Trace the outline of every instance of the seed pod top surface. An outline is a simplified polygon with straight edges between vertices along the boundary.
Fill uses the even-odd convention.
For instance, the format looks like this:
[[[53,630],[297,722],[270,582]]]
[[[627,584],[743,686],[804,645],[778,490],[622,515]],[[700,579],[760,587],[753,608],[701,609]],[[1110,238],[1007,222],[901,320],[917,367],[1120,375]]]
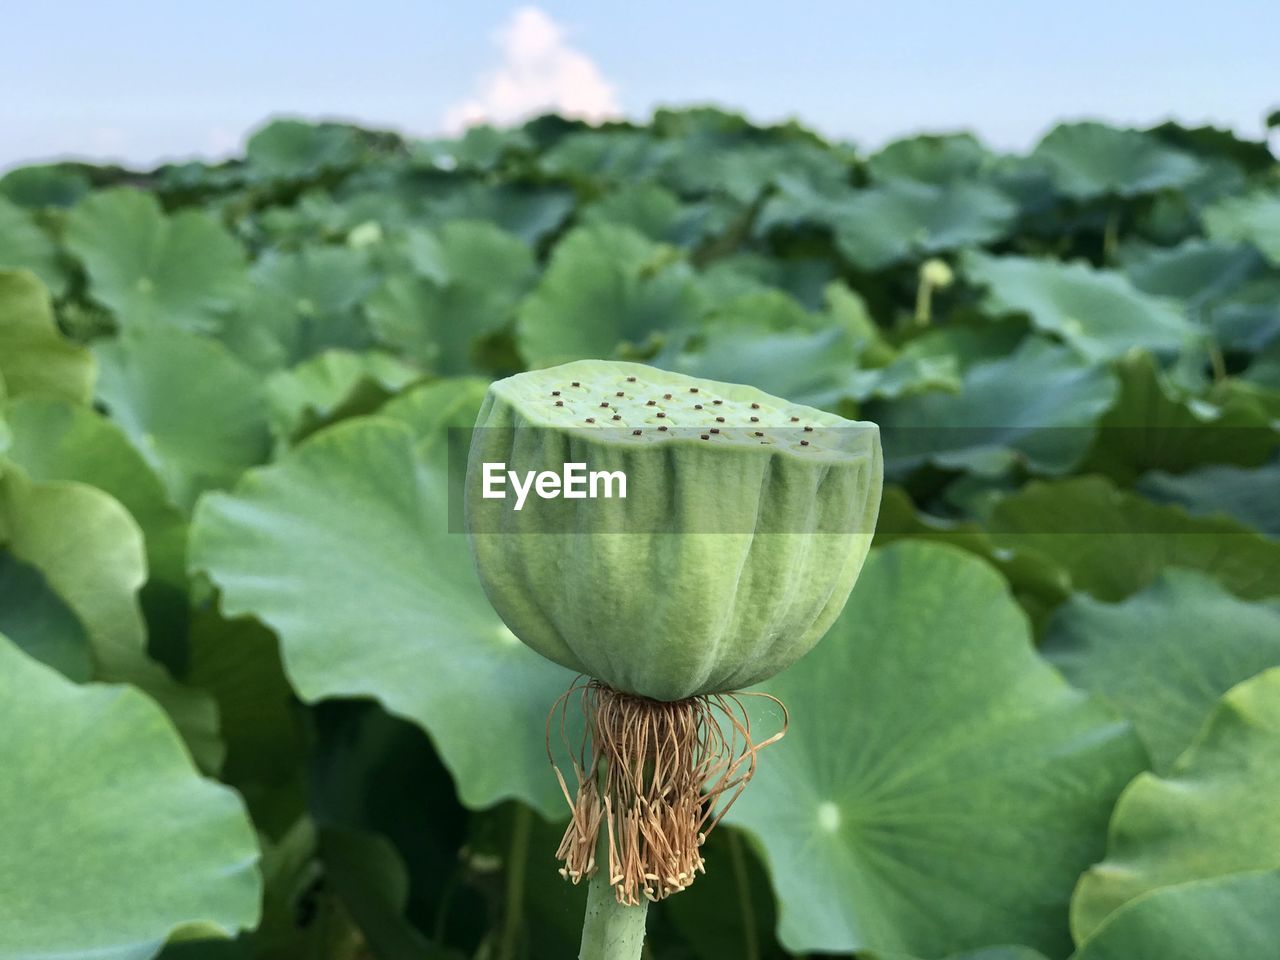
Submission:
[[[778,672],[812,647],[841,610],[869,549],[882,487],[882,461],[877,427],[788,402],[748,386],[718,382],[617,361],[580,361],[510,377],[491,384],[473,434],[466,487],[467,524],[480,578],[495,608],[518,638],[548,658],[630,693],[665,701],[745,687]],[[520,511],[507,500],[480,496],[486,462],[524,476],[581,462],[589,472],[625,474],[626,497],[541,500],[531,496]]]

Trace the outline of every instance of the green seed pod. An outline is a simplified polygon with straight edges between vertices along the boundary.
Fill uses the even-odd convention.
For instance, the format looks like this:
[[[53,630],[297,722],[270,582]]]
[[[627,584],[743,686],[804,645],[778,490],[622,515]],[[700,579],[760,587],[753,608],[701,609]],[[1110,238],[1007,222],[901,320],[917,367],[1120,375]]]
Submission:
[[[814,645],[839,615],[870,547],[883,481],[878,428],[773,397],[751,387],[694,378],[642,365],[608,361],[581,361],[513,376],[492,384],[476,423],[466,481],[467,525],[480,579],[495,609],[518,638],[547,658],[626,693],[665,702],[750,686],[786,668]],[[527,483],[540,473],[560,475],[559,498],[543,499]],[[582,464],[583,498],[565,498],[565,463]],[[611,475],[594,485],[587,482],[592,473]],[[625,476],[625,498],[620,497],[618,474]],[[526,483],[523,503],[514,488]]]

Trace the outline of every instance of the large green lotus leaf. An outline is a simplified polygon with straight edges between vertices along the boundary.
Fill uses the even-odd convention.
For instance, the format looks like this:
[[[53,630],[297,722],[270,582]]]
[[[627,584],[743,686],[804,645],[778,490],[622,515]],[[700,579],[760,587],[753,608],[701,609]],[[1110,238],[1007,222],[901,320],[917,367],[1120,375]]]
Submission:
[[[446,435],[442,428],[418,443],[409,425],[378,417],[343,423],[318,433],[274,466],[248,473],[233,494],[208,495],[200,502],[193,525],[191,551],[194,567],[208,572],[221,591],[227,616],[255,615],[279,634],[286,671],[299,695],[308,703],[331,697],[376,697],[389,711],[420,724],[434,739],[465,803],[479,808],[513,795],[557,816],[564,802],[547,768],[544,742],[546,714],[571,677],[518,642],[492,611],[474,573],[464,533],[449,533]],[[473,423],[477,392],[467,384],[470,419]]]
[[[1225,198],[1203,212],[1203,220],[1208,235],[1217,240],[1249,242],[1262,252],[1273,265],[1280,265],[1280,193],[1257,192],[1252,194]]]
[[[20,167],[9,171],[0,177],[0,194],[19,206],[29,209],[48,207],[71,207],[91,190],[91,185],[82,171],[72,164],[45,164]]]
[[[392,844],[381,835],[340,827],[325,827],[318,838],[324,863],[326,879],[358,925],[363,940],[374,956],[403,960],[449,960],[452,955],[430,943],[403,915],[409,891],[409,877],[402,859]]]
[[[1280,537],[1280,507],[1276,501],[1276,491],[1280,489],[1280,461],[1262,467],[1250,469],[1228,466],[1208,466],[1177,475],[1157,471],[1142,475],[1135,488],[1147,497],[1162,503],[1180,505],[1195,516],[1227,516],[1273,538]]]
[[[219,777],[243,795],[259,829],[273,836],[281,836],[306,809],[303,782],[304,747],[301,713],[281,666],[278,641],[270,631],[255,619],[224,620],[211,605],[194,613],[189,629],[187,666],[182,679],[209,694],[217,701],[222,739],[226,746],[226,758]]]
[[[1196,329],[1173,301],[1147,295],[1135,289],[1121,273],[1094,269],[1082,263],[1065,263],[1012,256],[994,257],[970,251],[963,258],[963,271],[970,281],[989,288],[982,305],[990,314],[1026,313],[1037,328],[1061,337],[1087,357],[1096,361],[1118,356],[1135,347],[1173,354],[1196,334]]]
[[[414,164],[425,163],[441,168],[485,171],[494,170],[511,152],[531,153],[536,147],[534,140],[525,130],[517,128],[509,129],[496,128],[488,124],[479,124],[467,128],[458,139],[417,140],[408,145]]]
[[[851,171],[847,160],[838,150],[807,140],[796,140],[780,143],[733,143],[718,135],[688,137],[669,158],[659,179],[683,195],[726,194],[741,205],[747,205],[756,200],[767,187],[784,182],[799,183],[823,193],[837,191],[848,183]]]
[[[362,349],[373,344],[371,335],[358,307],[378,283],[368,256],[361,251],[340,247],[308,247],[292,252],[271,251],[262,257],[251,270],[252,285],[225,317],[220,337],[236,354],[253,366],[266,369],[292,365],[328,348]]]
[[[1168,376],[1162,373],[1151,354],[1130,353],[1117,364],[1120,388],[1114,404],[1099,421],[1096,437],[1084,466],[1087,471],[1103,473],[1126,484],[1148,470],[1161,469],[1180,474],[1203,464],[1222,463],[1258,467],[1280,448],[1280,434],[1268,413],[1246,397],[1226,395],[1221,403],[1181,395]]]
[[[325,172],[353,165],[359,158],[359,143],[355,128],[338,123],[323,123],[315,124],[293,119],[277,119],[256,131],[248,139],[245,152],[246,163],[253,173],[266,179],[293,180],[315,177]]]
[[[177,735],[160,709],[141,692],[125,686],[78,686],[29,658],[0,636],[0,700],[5,706],[5,723],[0,726],[0,765],[5,771],[0,797],[0,876],[8,878],[0,905],[0,956],[9,960],[145,960],[158,953],[169,936],[188,938],[230,936],[257,923],[261,889],[256,838],[241,802],[231,790],[200,778]]]
[[[166,215],[153,195],[123,186],[90,194],[71,211],[66,228],[66,246],[84,264],[90,279],[89,291],[94,300],[109,308],[122,327],[161,325],[211,331],[218,327],[217,312],[226,306],[245,281],[244,253],[239,245],[214,217],[194,209]]]
[[[1029,947],[1013,945],[987,947],[950,956],[945,960],[1047,960],[1042,953]],[[901,953],[888,953],[873,952],[858,955],[859,960],[918,960]]]
[[[964,372],[961,393],[929,392],[876,405],[866,412],[881,428],[888,470],[906,472],[925,462],[990,475],[1005,473],[1016,463],[1043,475],[1068,473],[1085,453],[1094,435],[1093,425],[1113,401],[1118,386],[1108,369],[1088,363],[1069,349],[1032,336],[1007,357],[975,363]]]
[[[532,246],[560,228],[575,207],[575,197],[571,190],[555,186],[536,187],[507,183],[470,182],[462,185],[453,184],[427,205],[431,221],[441,224],[456,220],[487,220],[516,235]]]
[[[779,939],[792,952],[898,951],[932,957],[1010,939],[1061,956],[1069,946],[1065,909],[1076,877],[1102,851],[1108,813],[1122,787],[1146,762],[1129,727],[1070,686],[1034,652],[1027,622],[1000,575],[985,563],[951,547],[903,542],[873,552],[843,613],[814,652],[762,687],[791,709],[790,733],[763,753],[754,779],[728,817],[754,834],[764,851],[780,906]],[[755,703],[755,735],[777,728],[776,708]]]
[[[1244,872],[1280,869],[1280,818],[1275,817],[1275,801],[1280,788],[1280,667],[1265,672],[1232,688],[1219,702],[1197,738],[1164,777],[1144,772],[1123,792],[1112,817],[1105,860],[1090,868],[1080,879],[1071,907],[1071,928],[1077,942],[1085,942],[1114,910],[1146,893],[1179,884]]]
[[[1273,960],[1280,937],[1280,871],[1259,871],[1166,887],[1138,898],[1115,912],[1080,948],[1071,960],[1175,960],[1181,958],[1236,960]]]
[[[410,263],[418,273],[440,285],[456,284],[468,288],[487,288],[513,301],[526,292],[537,271],[531,248],[517,236],[487,221],[452,221],[433,231],[411,230],[406,239],[406,252]]]
[[[8,456],[34,480],[71,480],[88,484],[109,493],[127,509],[145,536],[149,577],[186,590],[185,556],[186,522],[182,514],[169,503],[165,490],[155,473],[117,425],[91,409],[52,397],[24,396],[11,401],[4,412],[13,436]]]
[[[1268,668],[1280,665],[1280,602],[1252,603],[1240,600],[1201,573],[1173,568],[1166,571],[1149,587],[1118,604],[1102,603],[1085,594],[1076,594],[1056,612],[1048,626],[1041,650],[1073,684],[1103,697],[1130,719],[1152,758],[1154,770],[1164,774],[1197,734],[1218,698],[1231,687]]]
[[[616,224],[633,229],[654,241],[688,247],[700,242],[716,229],[727,225],[723,216],[717,216],[717,208],[708,202],[686,204],[674,193],[654,182],[623,183],[581,210],[578,220],[584,224]]]
[[[789,199],[786,193],[766,207],[762,227],[791,220],[808,220],[832,227],[840,253],[859,269],[876,271],[906,260],[995,241],[1008,231],[1018,210],[1001,192],[985,184],[963,182],[943,187],[906,180],[892,180],[882,185],[832,197],[805,191]]]
[[[94,377],[94,360],[85,348],[68,340],[58,330],[53,315],[48,291],[34,275],[26,271],[0,270],[0,372],[7,395],[12,397],[27,393],[48,393],[83,403],[90,398]]]
[[[775,941],[776,916],[768,875],[758,857],[736,828],[726,827],[709,835],[701,851],[707,863],[706,874],[680,895],[663,901],[661,911],[690,949],[695,960],[721,960],[726,957],[776,957],[782,953]]]
[[[1201,163],[1188,153],[1165,144],[1150,134],[1133,130],[1118,129],[1094,122],[1059,124],[1043,138],[1030,156],[1046,166],[1056,188],[1067,196],[1081,201],[1103,196],[1131,197],[1166,189],[1185,187],[1202,173]]]
[[[445,376],[476,372],[474,353],[477,342],[507,325],[513,318],[517,304],[535,279],[535,265],[531,251],[520,239],[486,222],[456,222],[432,233],[416,232],[409,237],[408,255],[418,275],[392,274],[369,300],[366,309],[374,332],[381,341],[400,350],[425,367]]]
[[[898,182],[869,190],[856,197],[846,210],[842,208],[835,223],[837,246],[855,265],[867,269],[877,269],[905,259],[994,242],[1008,231],[1016,215],[1016,207],[1004,194],[984,184],[960,183],[941,188]]]
[[[662,332],[692,325],[700,311],[700,295],[688,266],[675,258],[673,249],[655,244],[632,230],[612,224],[577,228],[557,244],[541,282],[519,308],[517,338],[520,351],[531,366],[542,367],[578,359],[612,356],[621,344],[645,345]]]
[[[891,142],[867,159],[867,165],[873,180],[905,179],[935,184],[943,184],[974,177],[993,156],[971,133],[960,133],[916,136]]]
[[[567,134],[538,157],[539,168],[549,175],[574,181],[602,181],[612,184],[624,184],[650,181],[662,164],[678,150],[678,144],[657,139],[647,130],[602,131],[589,129]]]
[[[1048,614],[1070,595],[1071,583],[1067,572],[1040,554],[997,546],[987,532],[975,522],[943,519],[917,510],[911,499],[901,487],[887,485],[884,491],[873,544],[879,546],[902,539],[922,540],[948,544],[980,557],[1000,571],[1008,582],[1012,593],[1039,629]]]
[[[422,372],[392,354],[374,351],[359,353],[343,350],[328,350],[287,370],[275,372],[267,381],[266,390],[271,409],[272,431],[278,438],[296,439],[309,434],[329,422],[374,410],[385,400],[422,376]]]
[[[37,568],[16,558],[0,546],[0,631],[29,656],[49,666],[76,682],[86,681],[92,677],[92,652],[87,634],[75,614],[50,586]]]
[[[770,394],[808,405],[829,408],[858,392],[855,383],[859,374],[858,357],[860,351],[847,333],[837,327],[814,331],[795,329],[779,331],[733,319],[705,324],[694,337],[680,344],[677,349],[663,352],[651,361],[656,366],[693,376],[752,385]]]
[[[148,656],[146,630],[137,596],[147,576],[142,533],[131,516],[114,498],[96,488],[73,481],[32,482],[17,467],[7,467],[0,476],[0,542],[17,560],[36,568],[85,629],[92,648],[95,678],[112,682],[129,682],[144,689],[168,711],[204,770],[217,770],[223,758],[215,703],[206,694],[178,684]]]
[[[996,503],[987,521],[993,541],[999,546],[1037,553],[1067,570],[1076,589],[1085,591],[1102,600],[1116,602],[1149,586],[1168,565],[1203,571],[1242,599],[1260,599],[1280,595],[1280,545],[1229,519],[1192,517],[1180,507],[1159,505],[1119,489],[1102,477],[1090,476],[1047,482],[1036,481]]]
[[[66,271],[59,258],[57,247],[52,238],[37,225],[31,214],[0,197],[0,268],[10,269],[17,268],[32,270],[57,297],[65,293],[68,281]]]
[[[1262,259],[1249,245],[1209,241],[1194,237],[1173,248],[1148,248],[1126,255],[1124,269],[1133,284],[1145,293],[1182,300],[1191,308],[1201,308],[1227,296],[1260,273],[1264,266]]]
[[[137,449],[159,475],[173,503],[188,511],[203,490],[230,486],[244,469],[265,459],[269,449],[266,405],[262,380],[217,342],[180,329],[151,328],[124,332],[120,337],[94,344],[100,370],[98,396]]]

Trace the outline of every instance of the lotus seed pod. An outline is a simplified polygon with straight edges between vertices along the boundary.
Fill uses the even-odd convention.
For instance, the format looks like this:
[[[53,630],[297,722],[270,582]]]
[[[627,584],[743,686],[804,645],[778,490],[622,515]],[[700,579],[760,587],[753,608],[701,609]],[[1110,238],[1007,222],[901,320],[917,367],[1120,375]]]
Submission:
[[[743,688],[777,674],[813,647],[841,611],[869,550],[881,494],[882,460],[877,427],[781,400],[751,387],[695,378],[633,363],[580,361],[511,377],[491,384],[473,434],[466,485],[466,520],[479,577],[495,610],[519,639],[547,658],[623,692],[663,702]],[[563,472],[568,463],[583,464],[587,474],[608,474],[581,498],[541,499],[532,491],[517,510],[514,479]],[[496,464],[509,472],[505,498],[484,495],[486,478],[498,476]],[[625,476],[625,498],[619,496],[618,474]]]
[[[954,273],[948,264],[941,259],[931,258],[923,263],[920,269],[921,278],[926,284],[939,289],[944,289],[950,286],[954,281]]]

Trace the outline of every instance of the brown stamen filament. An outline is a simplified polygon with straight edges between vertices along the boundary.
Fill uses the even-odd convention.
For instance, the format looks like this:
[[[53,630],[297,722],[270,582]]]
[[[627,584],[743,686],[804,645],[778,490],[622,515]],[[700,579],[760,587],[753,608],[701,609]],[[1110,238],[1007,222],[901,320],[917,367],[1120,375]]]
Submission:
[[[563,864],[560,874],[575,883],[594,873],[597,839],[602,822],[608,835],[608,878],[620,903],[636,905],[642,896],[655,901],[688,887],[704,868],[700,847],[754,774],[758,752],[786,734],[786,707],[766,694],[709,694],[667,703],[619,692],[599,682],[580,676],[557,702],[548,717],[547,745],[550,758],[552,725],[559,714],[560,737],[571,753],[576,787],[573,795],[558,766],[554,770],[573,815],[556,854]],[[752,739],[750,719],[741,697],[763,695],[781,707],[784,724],[779,732],[757,744]],[[587,720],[581,742],[574,746],[567,737],[567,714],[576,698]]]

